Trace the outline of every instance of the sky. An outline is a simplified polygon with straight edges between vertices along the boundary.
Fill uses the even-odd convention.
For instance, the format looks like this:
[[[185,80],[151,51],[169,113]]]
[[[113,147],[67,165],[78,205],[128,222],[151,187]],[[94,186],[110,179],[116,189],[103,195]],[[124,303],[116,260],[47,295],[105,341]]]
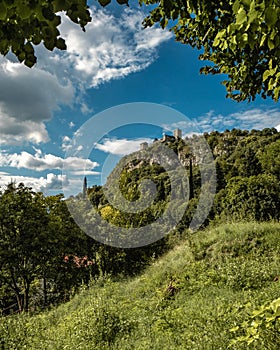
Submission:
[[[145,15],[146,10],[137,6],[136,1],[132,1],[130,8],[113,4],[103,9],[94,0],[90,8],[93,19],[86,27],[85,33],[62,14],[62,23],[59,28],[62,37],[66,39],[67,51],[56,50],[49,52],[40,44],[36,49],[38,63],[31,69],[19,63],[12,54],[0,58],[0,189],[12,181],[22,182],[38,191],[42,191],[47,195],[64,192],[66,196],[80,192],[82,188],[83,178],[87,176],[89,186],[104,183],[104,174],[110,172],[110,166],[103,169],[105,160],[113,156],[117,157],[111,165],[116,163],[116,159],[139,149],[139,144],[144,141],[151,142],[156,137],[160,138],[163,131],[172,129],[172,116],[170,116],[170,128],[166,128],[159,120],[153,126],[136,119],[127,113],[125,122],[117,124],[110,115],[116,106],[136,103],[134,107],[138,108],[140,102],[161,105],[179,112],[196,125],[200,132],[237,128],[249,130],[280,126],[280,110],[279,103],[258,98],[253,102],[237,103],[226,98],[226,91],[221,82],[225,77],[200,75],[199,70],[204,64],[198,60],[199,51],[176,42],[172,34],[157,27],[143,30],[141,23]],[[103,125],[105,132],[92,138],[92,152],[78,153],[84,148],[82,144],[76,145],[76,152],[73,152],[73,146],[82,129],[90,125],[94,135]]]

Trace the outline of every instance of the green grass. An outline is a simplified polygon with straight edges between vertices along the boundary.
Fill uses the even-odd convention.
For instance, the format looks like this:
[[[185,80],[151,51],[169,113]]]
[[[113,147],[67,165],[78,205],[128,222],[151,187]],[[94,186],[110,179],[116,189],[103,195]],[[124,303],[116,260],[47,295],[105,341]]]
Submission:
[[[230,333],[230,329],[248,319],[251,312],[266,302],[280,297],[280,281],[274,281],[275,277],[280,275],[280,223],[246,223],[240,224],[222,225],[218,227],[195,233],[147,269],[143,274],[136,278],[116,281],[104,278],[92,283],[90,287],[83,290],[69,302],[51,310],[34,316],[25,315],[11,316],[0,319],[0,336],[2,343],[2,349],[45,349],[69,349],[73,350],[114,349],[124,350],[129,349],[169,349],[212,350],[227,349],[232,339],[241,334]],[[280,340],[276,332],[272,333],[264,331],[259,340],[251,344],[251,349],[278,349]],[[240,350],[249,348],[247,344],[238,343],[230,348]]]

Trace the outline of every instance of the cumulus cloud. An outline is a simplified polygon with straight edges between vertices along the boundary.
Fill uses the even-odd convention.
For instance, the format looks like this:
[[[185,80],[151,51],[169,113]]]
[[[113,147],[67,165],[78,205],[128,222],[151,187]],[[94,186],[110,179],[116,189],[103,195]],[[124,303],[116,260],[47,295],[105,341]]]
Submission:
[[[194,134],[198,134],[200,133],[200,129],[198,125],[194,121],[188,120],[182,120],[182,121],[169,124],[162,124],[161,126],[163,129],[165,133],[169,135],[173,133],[175,129],[181,129],[182,131],[182,136],[183,138]]]
[[[6,58],[0,58],[0,144],[19,144],[25,142],[37,144],[49,141],[49,136],[44,122],[51,119],[54,111],[58,109],[60,105],[70,105],[76,101],[80,102],[82,113],[87,114],[92,112],[91,108],[86,105],[81,97],[88,88],[96,87],[113,79],[121,78],[144,69],[152,63],[157,57],[157,50],[160,44],[170,39],[172,33],[156,28],[150,28],[143,31],[141,25],[144,15],[140,10],[125,10],[119,18],[104,9],[98,9],[94,6],[90,8],[93,19],[87,26],[85,34],[78,25],[73,24],[63,13],[60,29],[62,36],[66,38],[68,49],[65,53],[55,49],[52,54],[41,45],[36,48],[36,53],[38,57],[38,64],[31,69]],[[73,127],[70,121],[69,128]]]
[[[49,141],[49,136],[45,124],[41,121],[23,120],[19,120],[17,117],[7,113],[5,110],[6,105],[5,107],[1,102],[0,107],[0,144],[10,145],[21,144],[27,141],[36,144]]]
[[[42,177],[38,178],[30,176],[26,176],[12,175],[8,173],[4,172],[0,172],[0,187],[5,187],[8,183],[13,182],[17,184],[22,183],[28,187],[32,187],[33,190],[38,191],[46,192],[54,190],[62,190],[64,186],[69,186],[70,182],[65,175],[50,173],[47,174],[46,177]]]
[[[69,104],[74,96],[74,88],[70,82],[63,86],[59,81],[57,77],[48,72],[36,68],[30,69],[19,63],[13,63],[3,57],[0,60],[0,144],[18,144],[27,141],[37,144],[43,142],[47,142],[49,138],[44,122],[51,119],[54,110],[58,109],[60,104]]]
[[[58,174],[58,175],[52,173],[48,173],[46,177],[47,178],[40,177],[39,181],[41,186],[41,190],[44,191],[61,189],[64,187],[62,186],[67,186],[69,185],[69,181],[65,175]]]
[[[203,131],[209,132],[215,130],[223,131],[226,129],[238,128],[243,129],[255,129],[260,130],[264,128],[269,128],[274,127],[279,124],[280,118],[280,110],[276,108],[266,109],[255,108],[252,109],[230,114],[228,115],[216,114],[215,111],[210,111],[206,114],[198,118],[197,121],[198,124]]]
[[[89,159],[84,159],[77,157],[73,157],[63,158],[56,156],[52,154],[47,154],[43,155],[41,151],[37,149],[35,156],[23,150],[20,154],[16,153],[10,154],[6,152],[0,152],[0,166],[13,167],[19,169],[23,168],[35,171],[43,171],[51,169],[55,169],[60,170],[64,169],[72,172],[81,171],[90,171],[99,165],[97,162],[92,161]]]
[[[72,147],[72,142],[69,136],[63,136],[62,141],[62,145],[61,147],[64,152],[65,152],[71,149]]]
[[[64,15],[60,29],[63,38],[65,36],[68,49],[63,58],[65,62],[73,68],[75,77],[79,80],[83,87],[96,87],[101,84],[110,80],[124,77],[130,74],[144,69],[152,63],[157,57],[157,48],[164,42],[170,39],[172,35],[169,31],[164,31],[159,28],[149,28],[143,31],[142,26],[144,15],[140,10],[135,10],[127,9],[123,12],[122,16],[118,18],[104,10],[91,7],[91,14],[94,20],[86,26],[86,33],[84,33]]]
[[[145,142],[151,143],[154,140],[147,138],[143,138],[141,139],[132,140],[124,139],[107,139],[101,144],[96,144],[95,146],[97,149],[107,153],[110,153],[116,155],[123,156],[139,150],[140,148],[140,143]]]

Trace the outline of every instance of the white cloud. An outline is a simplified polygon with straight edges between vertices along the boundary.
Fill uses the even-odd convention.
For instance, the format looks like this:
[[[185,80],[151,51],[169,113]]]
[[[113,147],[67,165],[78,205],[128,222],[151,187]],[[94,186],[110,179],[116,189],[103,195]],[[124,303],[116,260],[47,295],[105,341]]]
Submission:
[[[37,144],[49,141],[49,136],[44,123],[41,121],[24,120],[20,120],[14,116],[10,115],[3,110],[6,108],[0,105],[0,144],[10,145],[21,144],[27,141],[31,143]]]
[[[73,141],[70,137],[66,136],[63,136],[62,139],[62,145],[61,147],[64,152],[68,152],[69,151],[75,146],[75,154],[79,154],[79,152],[83,150],[83,145],[79,145],[75,144],[75,140]],[[74,135],[79,135],[79,133],[77,132],[75,132]]]
[[[276,126],[277,131],[280,132],[280,124]]]
[[[254,129],[261,130],[261,129],[274,127],[279,124],[280,118],[280,110],[276,108],[267,109],[255,108],[254,109],[238,112],[227,115],[217,114],[216,115],[214,111],[210,111],[206,114],[198,118],[197,121],[198,124],[203,131],[209,132],[214,130],[223,131],[226,129],[230,129],[234,128],[245,129],[249,130]]]
[[[31,142],[35,144],[48,141],[49,137],[44,122],[51,119],[54,111],[58,109],[60,104],[69,104],[74,96],[74,90],[71,83],[63,85],[59,82],[56,76],[42,70],[36,68],[30,69],[19,63],[13,63],[2,57],[0,60],[0,144],[19,144],[23,142]]]
[[[64,152],[66,152],[72,148],[72,142],[70,138],[71,137],[65,136],[62,139],[62,145],[61,147]]]
[[[161,127],[163,128],[167,135],[169,135],[173,134],[174,130],[177,129],[181,129],[182,131],[183,138],[194,134],[198,134],[200,130],[199,129],[198,125],[194,122],[190,120],[183,120],[181,121],[169,124],[162,124]]]
[[[92,113],[93,113],[93,108],[91,108],[84,102],[81,103],[81,109],[80,107],[81,112],[85,115]]]
[[[107,139],[102,143],[104,144],[95,144],[96,148],[107,153],[111,153],[111,154],[123,156],[139,150],[140,148],[140,143],[145,142],[152,143],[153,140],[148,138],[143,138],[141,139],[132,140],[122,139]]]
[[[25,186],[30,187],[35,191],[41,191],[46,195],[50,195],[54,193],[64,193],[66,197],[73,194],[76,194],[82,191],[83,181],[83,177],[86,175],[91,175],[93,174],[81,173],[79,178],[77,175],[76,177],[59,174],[55,174],[51,172],[44,177],[23,176],[15,175],[5,172],[0,172],[0,191],[6,188],[9,183],[14,182],[17,184],[24,183]]]
[[[72,68],[74,76],[80,83],[83,88],[95,87],[112,79],[116,79],[124,77],[130,74],[144,69],[152,63],[157,57],[157,50],[160,44],[170,39],[172,35],[169,31],[155,28],[142,29],[142,22],[145,14],[139,10],[126,9],[119,19],[105,10],[92,7],[91,12],[93,19],[86,27],[86,33],[82,32],[80,28],[69,20],[66,16],[62,16],[62,23],[60,27],[61,34],[65,39],[68,47],[67,51],[63,56],[64,63]]]
[[[46,177],[42,177],[38,178],[30,176],[24,176],[12,175],[8,173],[0,172],[0,187],[4,187],[12,181],[17,184],[22,183],[28,187],[32,187],[33,190],[37,191],[41,191],[46,193],[52,190],[62,190],[64,186],[69,186],[70,183],[66,176],[67,175],[48,173]]]
[[[72,174],[76,176],[81,176],[96,175],[100,175],[100,172],[88,170],[83,170],[85,171],[79,170],[81,171],[72,171]]]
[[[41,187],[41,191],[45,191],[61,189],[65,186],[69,185],[69,181],[65,175],[58,174],[58,175],[52,173],[48,173],[46,177],[47,178],[40,177],[39,182]]]
[[[72,172],[79,171],[90,171],[99,165],[97,162],[92,161],[89,159],[84,159],[76,157],[69,157],[64,159],[60,157],[51,154],[47,154],[43,155],[41,151],[36,150],[36,154],[34,155],[24,151],[18,154],[18,153],[9,154],[6,152],[0,152],[0,166],[13,167],[18,169],[22,168],[31,170],[36,171],[43,171],[51,169],[55,169],[60,170],[64,169]]]
[[[35,50],[38,57],[38,64],[30,70],[23,64],[15,63],[13,57],[9,53],[10,60],[6,58],[0,58],[0,144],[19,144],[27,142],[37,144],[49,141],[49,136],[44,122],[51,119],[54,111],[62,105],[70,105],[76,102],[80,104],[82,113],[87,114],[93,112],[83,101],[82,97],[86,89],[98,86],[113,79],[121,78],[144,69],[152,63],[157,57],[157,50],[160,44],[171,38],[171,33],[157,28],[150,28],[142,30],[142,21],[144,14],[139,10],[124,10],[123,14],[118,18],[106,10],[91,7],[93,21],[86,26],[86,33],[83,32],[79,26],[72,22],[62,13],[62,23],[60,27],[61,35],[66,38],[68,50],[64,52],[57,50],[51,53],[40,44]],[[69,127],[73,128],[74,124],[70,122]]]

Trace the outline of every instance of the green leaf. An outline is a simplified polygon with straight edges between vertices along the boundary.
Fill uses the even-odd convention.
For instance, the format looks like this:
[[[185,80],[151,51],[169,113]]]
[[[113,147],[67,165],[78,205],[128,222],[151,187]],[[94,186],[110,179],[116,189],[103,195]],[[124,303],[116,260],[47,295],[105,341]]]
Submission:
[[[61,17],[59,15],[55,15],[54,20],[53,18],[52,25],[55,25],[53,26],[58,27],[61,23]]]
[[[6,55],[8,53],[9,49],[9,41],[6,39],[4,39],[0,41],[0,51],[2,55]]]
[[[98,0],[98,2],[103,6],[107,6],[110,2],[111,4],[111,0]]]
[[[249,8],[252,0],[241,0],[241,3],[245,6]]]
[[[245,32],[242,36],[243,43],[244,42],[248,42],[248,34],[246,33]]]
[[[267,24],[269,28],[273,27],[276,23],[278,19],[277,17],[277,13],[276,9],[271,7],[267,7],[265,11],[265,18],[266,24]]]
[[[53,51],[53,50],[55,47],[55,40],[53,39],[48,39],[50,40],[45,40],[43,43],[46,48],[51,51]]]
[[[263,74],[263,81],[266,81],[267,79],[270,75],[270,70],[266,70]]]
[[[61,50],[66,50],[67,48],[65,41],[63,38],[58,38],[60,39],[57,39],[56,43],[56,47]]]
[[[260,46],[261,48],[264,44],[266,40],[267,36],[266,34],[263,34],[260,42]]]
[[[0,20],[5,20],[7,15],[7,10],[6,6],[2,0],[0,3]]]
[[[224,30],[219,31],[216,36],[213,43],[213,46],[219,46],[220,42],[221,42],[221,38],[226,34],[226,29],[222,29]]]
[[[23,62],[24,61],[26,56],[25,53],[26,52],[22,52],[17,56],[19,61],[19,62]]]
[[[31,43],[29,42],[27,42],[24,47],[24,51],[28,54],[32,54],[34,53],[34,49]]]
[[[52,10],[48,7],[43,7],[42,9],[42,13],[44,17],[45,18],[50,21],[52,21],[55,17],[55,15]]]
[[[125,4],[128,5],[128,0],[117,0],[117,2],[121,5]]]
[[[54,11],[57,12],[64,10],[66,10],[69,6],[69,5],[66,0],[54,0],[53,4],[54,8]]]
[[[268,86],[268,90],[273,90],[273,89],[275,82],[273,78],[272,77],[269,81]]]
[[[275,47],[274,41],[269,38],[268,41],[268,46],[270,50],[273,50]]]
[[[237,14],[240,7],[240,1],[238,0],[236,0],[233,5],[232,10],[233,8],[233,13],[236,14]]]
[[[277,313],[280,309],[280,298],[273,300],[270,305],[270,306],[274,313]],[[276,69],[275,67],[275,73],[276,71],[277,67]]]
[[[240,8],[237,14],[236,19],[236,24],[240,25],[244,23],[247,19],[247,14],[244,8]]]
[[[255,21],[257,19],[258,19],[260,14],[259,13],[259,12],[254,9],[255,10],[250,11],[248,15],[248,22],[251,23]]]
[[[27,4],[20,2],[19,4],[18,2],[17,8],[18,12],[20,15],[22,19],[26,19],[30,17],[30,13],[31,9],[30,8]]]
[[[237,43],[236,36],[232,36],[230,39],[230,42],[236,45],[237,45]]]
[[[223,44],[221,48],[222,50],[226,50],[228,47],[229,46],[227,41],[225,40],[224,39]]]
[[[32,43],[35,45],[39,45],[40,44],[42,39],[40,35],[34,35],[32,38]]]
[[[280,93],[280,86],[279,86],[275,88],[274,91],[274,100],[277,101],[278,101]]]
[[[33,55],[27,55],[29,56],[25,59],[24,64],[30,68],[32,68],[36,62],[37,60],[37,58]]]

